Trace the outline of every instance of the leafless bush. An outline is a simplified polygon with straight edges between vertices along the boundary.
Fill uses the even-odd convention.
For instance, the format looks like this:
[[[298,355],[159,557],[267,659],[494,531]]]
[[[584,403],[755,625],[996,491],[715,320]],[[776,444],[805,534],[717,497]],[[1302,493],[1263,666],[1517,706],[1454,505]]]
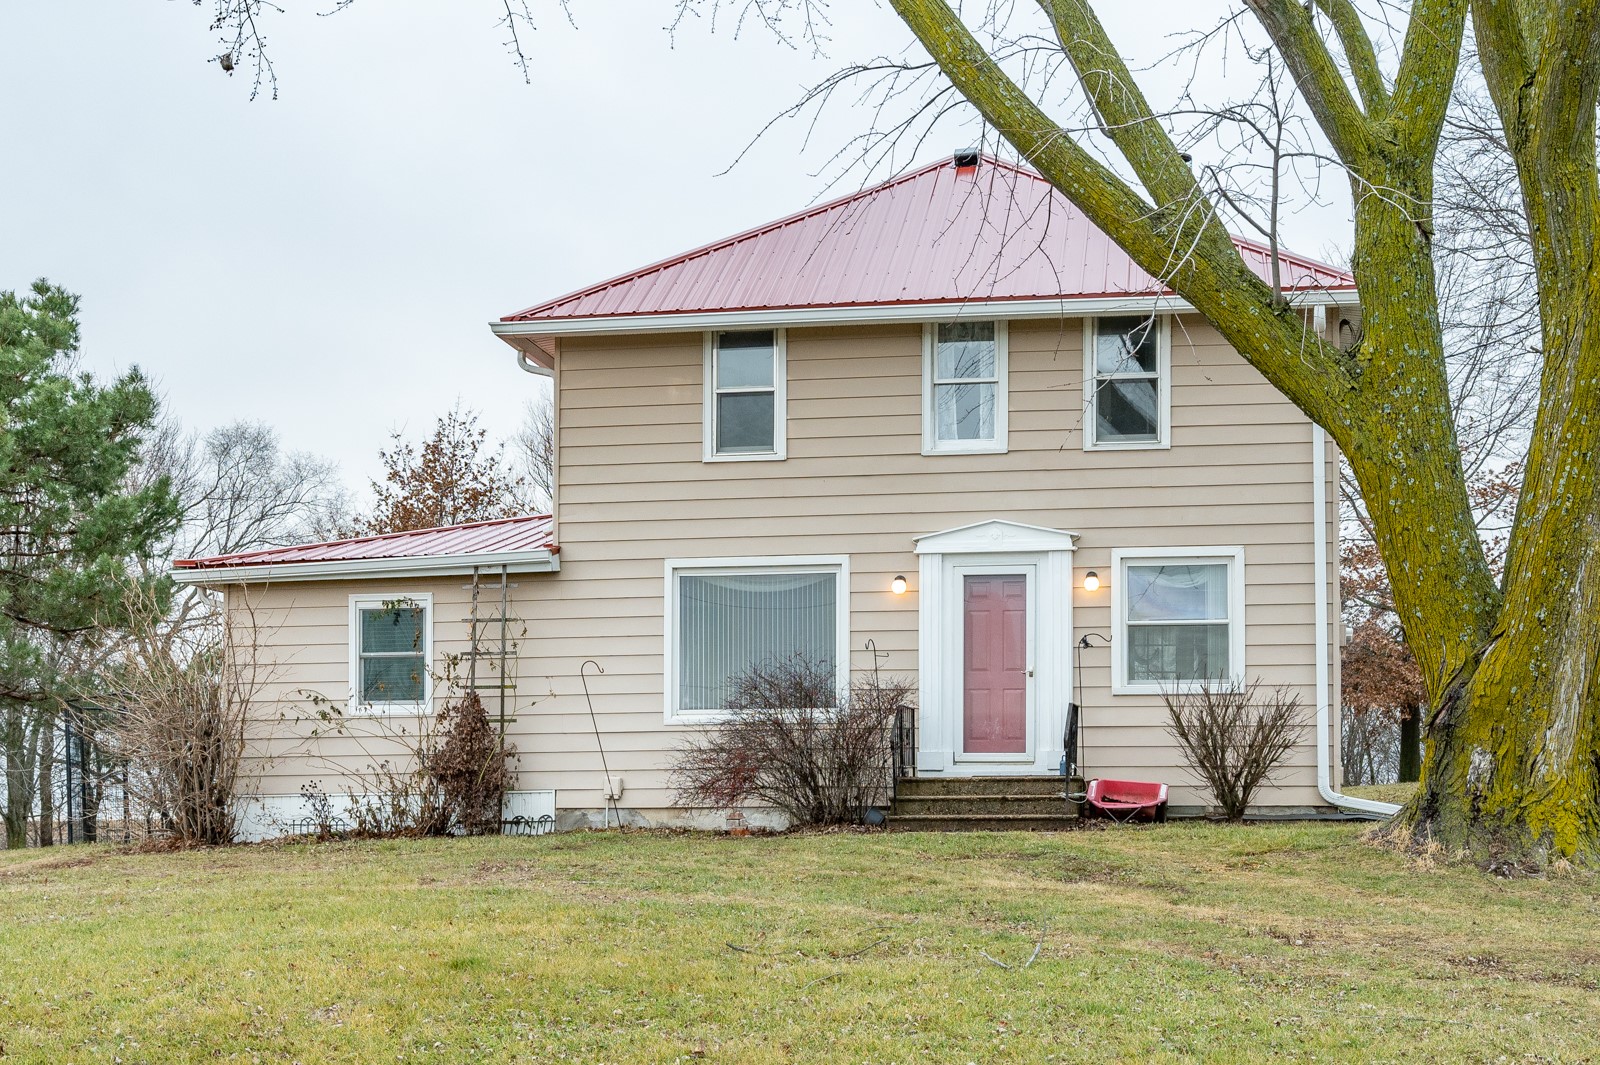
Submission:
[[[206,626],[181,628],[170,625],[161,599],[146,585],[129,586],[133,620],[101,680],[112,689],[98,696],[117,707],[106,728],[106,741],[127,767],[126,786],[135,801],[156,816],[171,838],[179,843],[213,845],[230,843],[235,836],[237,807],[249,786],[246,751],[252,725],[251,707],[261,686],[256,626],[248,608],[225,615],[219,611]]]
[[[512,788],[517,751],[493,725],[476,692],[468,691],[448,701],[436,715],[401,718],[350,715],[337,705],[320,700],[318,718],[328,726],[326,732],[353,738],[368,756],[364,766],[353,771],[341,763],[328,766],[348,780],[345,791],[352,834],[367,837],[408,837],[498,833],[505,793]]]
[[[678,799],[686,805],[732,809],[751,801],[783,811],[796,824],[850,824],[863,822],[867,809],[884,801],[891,768],[890,740],[897,712],[912,702],[912,683],[900,678],[859,678],[840,691],[833,666],[798,657],[756,665],[735,679],[729,720],[698,731],[680,750],[673,771]]]
[[[428,771],[442,794],[452,828],[468,835],[496,834],[500,829],[504,796],[513,783],[510,762],[516,752],[492,724],[477,692],[469,691],[445,707],[439,714],[439,743],[426,761]]]
[[[1283,685],[1263,694],[1259,680],[1240,687],[1197,686],[1163,696],[1169,715],[1168,731],[1178,743],[1194,773],[1207,785],[1228,821],[1242,821],[1255,790],[1268,781],[1290,753],[1303,725],[1300,697]]]
[[[380,838],[410,838],[448,834],[450,819],[442,791],[427,770],[425,751],[431,749],[431,739],[416,752],[395,759],[383,758],[368,763],[351,776],[355,779],[346,788],[352,833],[359,837]]]

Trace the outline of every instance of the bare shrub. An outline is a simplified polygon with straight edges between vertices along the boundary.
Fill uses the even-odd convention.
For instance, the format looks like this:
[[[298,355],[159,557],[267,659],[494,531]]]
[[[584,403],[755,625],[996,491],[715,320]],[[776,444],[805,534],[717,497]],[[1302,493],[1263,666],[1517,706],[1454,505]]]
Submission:
[[[315,782],[302,783],[299,789],[310,815],[299,824],[320,842],[326,842],[347,830],[347,822],[335,814],[331,797]]]
[[[256,625],[248,606],[235,611],[213,613],[204,624],[177,627],[169,624],[164,605],[149,586],[138,584],[127,588],[133,602],[132,621],[113,658],[105,665],[102,680],[110,689],[98,697],[116,708],[107,725],[105,738],[116,757],[127,763],[126,787],[134,800],[153,813],[172,839],[184,844],[218,845],[233,841],[239,804],[247,791],[246,752],[252,725],[252,706],[261,685]]]
[[[354,739],[367,753],[368,761],[355,771],[334,762],[328,767],[350,781],[344,788],[352,834],[365,837],[407,837],[494,834],[500,830],[504,796],[512,788],[517,751],[491,722],[477,692],[467,691],[446,702],[436,715],[418,715],[414,729],[390,718],[346,714],[342,706],[317,698],[318,718],[329,732]]]
[[[869,808],[886,802],[891,769],[891,736],[898,711],[910,705],[915,689],[905,678],[857,678],[841,691],[833,666],[799,656],[754,666],[735,679],[729,719],[694,733],[679,751],[672,773],[679,801],[687,805],[733,809],[752,802],[781,810],[797,825],[860,824]]]
[[[1292,750],[1304,724],[1300,697],[1284,685],[1264,693],[1259,680],[1241,687],[1199,686],[1163,695],[1169,715],[1168,733],[1177,741],[1193,772],[1208,786],[1217,805],[1229,821],[1243,820],[1255,790],[1268,781]]]
[[[396,759],[385,758],[370,762],[353,776],[356,781],[346,787],[352,832],[359,837],[388,838],[409,838],[449,834],[450,818],[441,789],[426,768],[426,751],[432,749],[430,739],[415,752]]]
[[[497,834],[500,830],[504,797],[512,782],[510,760],[516,753],[492,724],[477,692],[469,691],[440,711],[438,727],[439,742],[426,761],[428,771],[440,790],[453,829],[469,835]]]

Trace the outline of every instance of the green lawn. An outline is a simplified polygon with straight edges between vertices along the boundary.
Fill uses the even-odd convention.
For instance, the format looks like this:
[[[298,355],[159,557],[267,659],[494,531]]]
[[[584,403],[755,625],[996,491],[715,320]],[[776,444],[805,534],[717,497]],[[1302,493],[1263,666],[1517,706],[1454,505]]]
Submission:
[[[1499,881],[1471,869],[1422,866],[1363,844],[1352,825],[1170,826],[1051,835],[810,835],[758,838],[606,833],[539,838],[277,846],[138,856],[104,848],[0,854],[0,1062],[397,1061],[759,1062],[1224,1061],[1573,1061],[1600,1058],[1600,882],[1576,874],[1547,881]]]

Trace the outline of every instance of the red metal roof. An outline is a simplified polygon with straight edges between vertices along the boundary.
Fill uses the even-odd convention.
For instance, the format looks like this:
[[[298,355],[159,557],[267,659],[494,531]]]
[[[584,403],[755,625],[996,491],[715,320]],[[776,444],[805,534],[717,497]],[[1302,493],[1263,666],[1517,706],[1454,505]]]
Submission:
[[[450,526],[223,555],[206,558],[174,561],[174,568],[203,569],[325,562],[345,562],[370,559],[413,558],[556,549],[551,537],[553,519],[548,515],[530,515]]]
[[[1056,189],[1033,171],[984,155],[979,166],[958,169],[947,159],[871,188],[504,317],[505,322],[556,322],[572,318],[728,311],[982,301],[1110,297],[1167,292]],[[1344,270],[1281,251],[1283,286],[1296,290],[1353,289],[1355,280]],[[1270,251],[1262,244],[1235,237],[1244,260],[1262,279],[1270,279]]]

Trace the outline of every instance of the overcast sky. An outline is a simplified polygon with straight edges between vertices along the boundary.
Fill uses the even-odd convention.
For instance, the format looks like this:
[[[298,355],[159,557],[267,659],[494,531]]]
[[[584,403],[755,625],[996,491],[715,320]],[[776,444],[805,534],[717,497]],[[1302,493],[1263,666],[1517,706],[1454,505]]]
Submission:
[[[0,288],[21,288],[42,275],[83,295],[84,361],[98,373],[137,364],[154,377],[185,424],[201,430],[243,418],[275,425],[286,446],[336,459],[352,487],[363,489],[391,430],[420,437],[459,396],[497,436],[510,433],[540,382],[516,369],[513,354],[484,325],[497,316],[799,209],[823,195],[828,156],[867,123],[861,110],[835,106],[803,153],[804,123],[783,123],[725,175],[742,145],[802,92],[846,60],[906,49],[911,37],[892,15],[873,3],[840,4],[829,57],[784,47],[760,29],[693,24],[669,39],[665,0],[575,1],[576,30],[551,5],[530,40],[532,85],[525,84],[503,48],[495,0],[363,0],[335,17],[318,17],[333,0],[283,0],[289,13],[268,23],[280,94],[250,99],[247,69],[228,78],[210,59],[220,51],[202,8],[183,0],[7,0],[0,22],[0,99],[6,102],[5,156],[0,168]],[[1193,24],[1193,4],[1167,3],[1127,12],[1102,4],[1113,35],[1148,60],[1171,45],[1146,33],[1151,24]],[[1344,206],[1290,219],[1287,242],[1315,255],[1339,240]],[[944,155],[972,136],[952,126],[948,142],[931,141],[918,162]]]

